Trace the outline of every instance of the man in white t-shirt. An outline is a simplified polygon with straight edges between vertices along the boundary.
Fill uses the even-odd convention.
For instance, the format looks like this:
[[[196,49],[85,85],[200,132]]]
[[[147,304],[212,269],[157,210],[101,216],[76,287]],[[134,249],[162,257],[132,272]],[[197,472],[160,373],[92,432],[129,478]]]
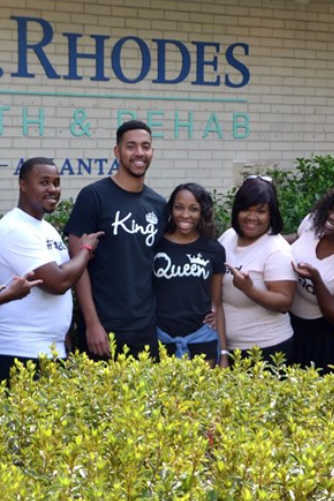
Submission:
[[[72,297],[70,289],[82,274],[97,245],[102,232],[82,236],[79,253],[70,261],[67,249],[58,232],[44,220],[45,213],[53,213],[60,199],[60,176],[57,168],[52,160],[45,158],[32,158],[22,164],[19,179],[20,196],[18,206],[3,217],[0,221],[0,274],[1,280],[9,290],[18,276],[32,277],[39,282],[36,287],[31,288],[28,295],[19,301],[1,302],[0,313],[0,380],[8,378],[10,369],[16,357],[23,362],[30,360],[37,361],[40,353],[52,357],[51,349],[53,344],[60,358],[64,358],[66,354],[64,341],[72,320]],[[6,293],[6,288],[0,294]]]

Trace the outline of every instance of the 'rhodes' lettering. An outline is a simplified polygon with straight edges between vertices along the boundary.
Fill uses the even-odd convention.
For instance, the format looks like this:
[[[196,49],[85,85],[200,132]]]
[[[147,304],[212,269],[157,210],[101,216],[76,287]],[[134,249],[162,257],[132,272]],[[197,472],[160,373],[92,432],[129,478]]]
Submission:
[[[222,84],[231,88],[239,88],[248,84],[250,79],[250,72],[243,60],[249,55],[249,46],[245,43],[235,43],[228,46],[225,53],[224,70],[225,78],[221,78],[219,71],[219,56],[222,44],[208,41],[192,41],[191,49],[183,42],[171,39],[166,40],[153,38],[149,43],[136,36],[125,36],[116,41],[107,54],[107,44],[110,40],[110,36],[101,34],[87,36],[79,33],[61,33],[66,40],[68,68],[67,74],[61,75],[52,58],[52,51],[49,46],[53,43],[54,35],[53,27],[47,20],[35,17],[14,16],[10,18],[17,23],[18,53],[17,71],[11,73],[11,77],[24,78],[35,78],[36,74],[31,70],[37,59],[48,79],[81,80],[88,77],[84,73],[84,65],[78,64],[88,59],[92,61],[90,81],[108,81],[115,77],[120,81],[126,84],[135,84],[147,79],[152,68],[152,61],[156,61],[156,76],[150,79],[153,84],[177,84],[183,82],[191,75],[195,75],[190,85],[213,86],[218,87]],[[126,50],[135,51],[138,64],[137,74],[127,75]],[[176,58],[179,70],[175,73],[168,71],[168,58]],[[109,60],[114,76],[108,76],[108,70],[104,63]],[[6,73],[0,67],[0,78]],[[89,41],[92,46],[83,51]],[[29,59],[30,55],[34,56],[30,66]],[[229,75],[232,68],[233,77]],[[83,48],[78,47],[80,42]]]

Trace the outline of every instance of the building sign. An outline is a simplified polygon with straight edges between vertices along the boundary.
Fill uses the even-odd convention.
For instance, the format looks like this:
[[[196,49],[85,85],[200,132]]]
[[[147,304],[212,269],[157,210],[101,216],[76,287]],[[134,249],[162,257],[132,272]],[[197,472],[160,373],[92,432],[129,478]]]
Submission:
[[[10,76],[12,84],[31,80],[33,85],[37,76],[56,82],[61,80],[71,82],[88,80],[84,93],[73,89],[73,84],[65,91],[48,91],[48,85],[41,91],[35,91],[33,87],[26,89],[0,88],[0,95],[39,96],[44,97],[76,97],[82,99],[118,99],[137,102],[145,100],[149,109],[139,114],[130,107],[118,109],[116,123],[112,125],[117,127],[125,120],[138,118],[145,121],[152,129],[153,137],[165,138],[165,124],[172,122],[174,139],[178,139],[181,131],[190,139],[224,138],[226,132],[234,139],[246,139],[250,134],[250,117],[243,108],[248,99],[229,97],[232,92],[244,88],[250,83],[251,74],[247,62],[249,47],[248,43],[238,42],[226,46],[222,43],[210,41],[194,41],[187,43],[174,39],[153,38],[148,41],[136,36],[126,36],[112,41],[110,36],[99,34],[85,35],[67,32],[55,34],[52,24],[44,19],[33,17],[11,16],[17,32],[14,37],[18,42],[14,71],[8,72],[4,64],[0,68],[0,78]],[[18,119],[22,136],[47,137],[46,129],[53,126],[55,120],[46,106],[22,106]],[[70,107],[65,129],[70,137],[87,138],[100,133],[92,125],[89,106],[84,103],[79,107]],[[114,162],[103,158],[70,160],[65,158],[61,171],[70,175],[80,175],[84,172],[105,175],[118,166]],[[112,90],[114,81],[122,82],[124,90],[128,86],[133,90],[137,84],[147,81],[152,95],[131,95],[126,91],[121,94],[88,91],[89,82],[109,82]],[[215,111],[200,112],[200,121],[197,121],[196,110],[183,112],[163,109],[164,101],[203,103],[213,103]],[[14,117],[18,117],[17,106],[3,105],[0,109],[0,136],[6,136]],[[126,64],[126,54],[130,49],[138,54],[137,68],[129,70]],[[63,56],[67,64],[59,64],[59,54],[56,61],[54,47],[61,37],[62,46],[67,47]],[[186,89],[188,93],[169,97],[157,94],[172,85],[174,89]],[[217,110],[218,103],[232,103],[236,110],[229,111],[228,119]],[[153,101],[160,103],[159,109],[152,110],[148,104]],[[171,71],[169,61],[172,54],[177,70]],[[197,98],[191,94],[198,86],[202,96]],[[218,88],[223,92],[209,94],[204,91]],[[80,43],[90,46],[84,51],[79,48]],[[89,59],[89,76],[85,63]],[[16,173],[21,163],[18,158]],[[109,88],[105,83],[103,89]]]
[[[61,33],[67,41],[68,71],[65,75],[61,75],[60,71],[45,52],[46,48],[52,43],[54,32],[50,23],[43,19],[28,17],[13,16],[10,18],[17,22],[18,48],[18,64],[17,71],[11,73],[12,78],[35,78],[35,74],[29,67],[29,53],[35,53],[48,79],[82,80],[84,77],[79,67],[79,61],[90,59],[95,63],[94,76],[90,77],[90,81],[110,81],[111,77],[106,75],[105,56],[108,50],[109,59],[115,78],[127,84],[136,84],[149,77],[153,84],[177,84],[186,81],[194,64],[196,78],[191,81],[191,85],[212,86],[225,86],[233,89],[246,86],[250,79],[250,70],[239,58],[249,54],[249,46],[245,43],[235,43],[228,46],[225,52],[226,64],[223,71],[218,66],[218,59],[217,54],[221,52],[221,44],[213,42],[194,41],[190,44],[195,47],[195,60],[191,58],[190,51],[186,44],[177,40],[151,39],[153,49],[142,39],[134,36],[124,37],[116,41],[111,49],[106,47],[109,36],[92,34],[90,36],[95,46],[95,53],[84,53],[78,51],[78,41],[83,35],[75,33]],[[134,47],[138,48],[141,55],[141,68],[137,75],[127,76],[122,55],[124,50],[128,47]],[[166,62],[170,48],[179,53],[180,66],[177,75],[171,76],[167,75]],[[39,26],[43,34],[40,41],[29,41],[29,27],[35,24]],[[152,50],[156,52],[158,65],[155,75],[150,77],[152,59],[151,54]],[[237,78],[231,78],[228,68],[234,68],[238,74]],[[207,49],[212,49],[213,55],[207,56]],[[4,70],[0,68],[0,76],[4,75]],[[224,73],[223,79],[220,73]]]

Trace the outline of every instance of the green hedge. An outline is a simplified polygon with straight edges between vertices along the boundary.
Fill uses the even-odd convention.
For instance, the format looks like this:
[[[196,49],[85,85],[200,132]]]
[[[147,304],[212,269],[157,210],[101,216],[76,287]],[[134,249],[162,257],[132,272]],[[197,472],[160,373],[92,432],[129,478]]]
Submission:
[[[232,501],[277,500],[281,501],[334,500],[334,374],[320,378],[315,370],[285,369],[277,355],[270,372],[259,359],[259,352],[253,350],[253,361],[237,359],[233,370],[210,369],[201,358],[190,361],[168,358],[163,351],[161,364],[153,364],[145,353],[138,362],[123,356],[108,364],[91,362],[84,356],[75,355],[62,366],[52,362],[42,361],[42,377],[37,381],[33,380],[34,371],[32,366],[14,376],[8,397],[3,387],[0,404],[0,481],[2,501],[24,500],[35,501],[121,501],[149,500],[162,501]]]
[[[61,235],[66,242],[68,240],[64,234],[64,229],[72,210],[74,203],[73,198],[67,199],[61,200],[54,212],[45,216],[45,219],[53,225]]]

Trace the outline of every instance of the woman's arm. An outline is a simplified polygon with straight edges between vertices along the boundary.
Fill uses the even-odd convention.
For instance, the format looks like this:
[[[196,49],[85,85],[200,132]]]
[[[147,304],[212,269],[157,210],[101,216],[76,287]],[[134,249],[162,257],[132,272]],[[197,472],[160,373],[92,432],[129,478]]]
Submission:
[[[218,333],[220,342],[220,350],[227,350],[227,345],[225,329],[225,317],[222,302],[222,282],[223,274],[216,274],[212,276],[211,287],[211,295],[212,303],[215,309],[216,325],[216,329]],[[228,356],[228,354],[220,355],[219,363],[220,367],[228,367]]]
[[[271,281],[265,282],[266,290],[262,290],[255,287],[251,278],[247,272],[242,272],[231,266],[227,265],[233,275],[233,284],[240,290],[256,303],[265,308],[275,312],[286,313],[291,307],[293,300],[296,286],[296,282],[292,280]]]
[[[324,317],[330,324],[334,325],[334,297],[327,288],[318,270],[309,264],[307,263],[300,263],[297,265],[293,265],[293,267],[296,272],[300,277],[310,279],[314,285],[314,289],[320,310]]]

